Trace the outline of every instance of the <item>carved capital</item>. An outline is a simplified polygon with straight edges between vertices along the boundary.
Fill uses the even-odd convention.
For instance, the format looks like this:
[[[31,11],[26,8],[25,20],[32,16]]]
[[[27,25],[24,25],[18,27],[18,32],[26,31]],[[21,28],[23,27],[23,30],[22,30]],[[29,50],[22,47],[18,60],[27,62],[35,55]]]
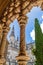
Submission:
[[[19,16],[18,21],[20,25],[21,27],[21,25],[25,25],[27,22],[27,16],[23,15],[21,16]]]
[[[3,33],[8,33],[10,29],[9,27],[5,26],[3,28]]]

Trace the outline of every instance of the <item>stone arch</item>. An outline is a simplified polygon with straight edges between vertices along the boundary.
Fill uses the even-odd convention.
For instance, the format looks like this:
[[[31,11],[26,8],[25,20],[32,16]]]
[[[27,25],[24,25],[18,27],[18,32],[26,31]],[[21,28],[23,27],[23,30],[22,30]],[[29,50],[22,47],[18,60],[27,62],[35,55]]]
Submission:
[[[14,0],[16,1],[12,0],[11,1],[7,7],[6,7],[4,12],[3,13],[1,17],[1,22],[5,23],[5,21],[8,26],[11,22],[13,22],[14,19],[18,19],[20,17],[21,11],[22,9],[22,15],[26,15],[26,13],[31,12],[29,11],[33,8],[32,7],[36,6],[40,6],[43,11],[43,0],[34,0],[30,1],[32,0],[26,0],[28,1],[24,0],[22,2],[19,0]],[[21,7],[21,5],[22,5],[22,6]]]
[[[5,56],[6,47],[8,45],[8,42],[6,41],[6,36],[9,30],[9,26],[11,22],[13,22],[14,19],[17,19],[20,25],[21,30],[20,31],[21,32],[21,37],[20,38],[21,38],[21,41],[20,41],[20,53],[19,54],[20,57],[17,57],[17,60],[24,60],[25,61],[28,60],[27,56],[26,56],[26,51],[25,51],[25,44],[24,43],[25,43],[24,37],[26,37],[24,36],[24,29],[25,29],[25,25],[27,21],[26,13],[31,11],[30,10],[32,9],[32,7],[34,7],[34,6],[40,6],[42,9],[43,10],[43,0],[23,0],[21,1],[21,0],[15,0],[15,1],[14,0],[11,0],[11,2],[9,3],[9,5],[5,8],[5,10],[2,15],[0,19],[0,25],[2,26],[0,27],[0,31],[3,31],[1,32],[2,34],[1,40],[2,42],[1,42],[2,44],[1,44],[1,48],[0,49],[1,51],[0,51],[1,53],[0,53],[1,58],[0,61],[2,64],[3,65],[3,63],[5,63],[5,59],[4,56]],[[19,62],[19,65],[25,65],[25,62],[24,63],[23,62],[21,63]],[[21,57],[22,54],[24,56],[24,59],[22,59],[23,57]],[[2,50],[4,50],[2,51]],[[25,60],[25,59],[27,59]],[[0,35],[1,36],[1,35]],[[3,41],[2,40],[3,40]],[[21,44],[22,43],[22,44]],[[23,48],[22,47],[23,47]],[[22,48],[22,49],[21,49]],[[25,56],[24,55],[25,55]],[[26,57],[25,57],[26,56]],[[21,57],[21,58],[20,57]],[[4,61],[3,60],[4,60]],[[1,65],[1,64],[0,65]]]

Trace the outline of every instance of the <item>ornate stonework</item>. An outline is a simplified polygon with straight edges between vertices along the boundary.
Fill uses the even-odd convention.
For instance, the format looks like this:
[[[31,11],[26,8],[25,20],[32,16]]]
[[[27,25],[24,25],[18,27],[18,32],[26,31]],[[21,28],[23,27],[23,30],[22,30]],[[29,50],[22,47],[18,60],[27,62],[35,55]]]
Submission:
[[[30,12],[30,10],[32,9],[32,7],[35,7],[35,6],[40,6],[43,11],[43,0],[10,0],[9,5],[7,5],[2,8],[2,6],[0,6],[2,11],[1,13],[1,17],[0,17],[0,24],[1,26],[0,27],[1,32],[0,32],[0,38],[2,40],[0,44],[1,44],[0,50],[1,49],[0,57],[4,57],[4,54],[6,49],[7,42],[6,42],[6,36],[8,32],[9,26],[11,22],[13,22],[14,19],[17,19],[20,25],[20,52],[17,58],[19,65],[26,65],[26,60],[28,60],[29,59],[28,56],[26,56],[26,50],[25,50],[25,26],[27,21],[26,21],[27,20],[27,17],[25,16],[27,12]],[[5,2],[4,1],[1,1],[1,2],[4,2],[3,4],[0,5],[5,5],[5,2],[7,2],[8,3],[7,0],[5,0]],[[3,36],[2,36],[2,30],[3,30]],[[4,24],[4,27],[1,25]],[[1,58],[0,58],[0,61],[1,61]],[[2,51],[2,49],[4,50]],[[5,8],[3,9],[3,8]],[[4,10],[4,9],[6,9]],[[22,48],[22,47],[24,47]],[[23,58],[24,57],[24,59]],[[27,59],[25,60],[25,59]],[[2,64],[3,65],[3,63]],[[3,28],[2,28],[3,27]],[[25,56],[24,56],[25,55]],[[23,61],[24,60],[24,61]],[[3,62],[3,61],[2,61]],[[0,65],[1,65],[1,64]]]
[[[28,12],[31,12],[29,11],[33,8],[32,7],[38,6],[42,7],[40,8],[43,9],[43,0],[20,0],[22,1],[18,0],[13,1],[15,0],[11,0],[8,6],[6,7],[4,12],[3,13],[0,18],[1,22],[6,22],[7,26],[8,25],[16,18],[19,19],[17,18],[21,16],[19,16],[22,10],[22,15],[24,15]],[[21,5],[22,5],[22,6],[21,7]]]

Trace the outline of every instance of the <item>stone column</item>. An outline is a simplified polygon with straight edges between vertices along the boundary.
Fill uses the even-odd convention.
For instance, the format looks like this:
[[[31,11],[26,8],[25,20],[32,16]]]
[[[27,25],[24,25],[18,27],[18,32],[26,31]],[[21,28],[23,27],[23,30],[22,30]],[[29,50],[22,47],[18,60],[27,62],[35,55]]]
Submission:
[[[27,17],[23,15],[24,16],[20,16],[18,19],[20,26],[20,50],[19,55],[15,58],[18,60],[18,64],[21,65],[26,65],[27,61],[29,60],[29,56],[27,55],[26,50],[25,37],[25,26],[27,22]]]
[[[3,34],[3,24],[0,24],[0,45],[1,47],[1,43]]]
[[[1,49],[0,60],[0,65],[5,65],[6,59],[5,58],[7,49],[6,51],[6,49],[8,46],[7,39],[6,39],[9,29],[9,27],[4,27],[3,30],[3,37],[1,45]]]

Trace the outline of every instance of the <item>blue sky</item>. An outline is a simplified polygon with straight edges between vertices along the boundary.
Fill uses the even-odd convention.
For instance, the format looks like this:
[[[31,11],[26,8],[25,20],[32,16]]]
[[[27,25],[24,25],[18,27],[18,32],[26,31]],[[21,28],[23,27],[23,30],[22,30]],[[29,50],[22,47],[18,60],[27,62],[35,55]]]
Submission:
[[[43,19],[42,15],[43,17],[43,12],[40,7],[33,7],[31,11],[25,15],[29,18],[28,19],[25,30],[25,42],[28,43],[36,41],[32,39],[34,38],[32,38],[30,32],[31,34],[32,30],[34,30],[34,22],[35,18],[38,18],[40,24],[41,24],[43,23]],[[16,18],[13,22],[13,23],[10,24],[10,28],[11,28],[10,32],[8,34],[8,38],[9,40],[9,36],[11,32],[13,25],[14,25],[15,30],[14,28],[15,35],[15,39],[17,39],[17,35],[20,40],[20,28],[17,20]],[[42,26],[43,26],[43,25],[42,25]]]

